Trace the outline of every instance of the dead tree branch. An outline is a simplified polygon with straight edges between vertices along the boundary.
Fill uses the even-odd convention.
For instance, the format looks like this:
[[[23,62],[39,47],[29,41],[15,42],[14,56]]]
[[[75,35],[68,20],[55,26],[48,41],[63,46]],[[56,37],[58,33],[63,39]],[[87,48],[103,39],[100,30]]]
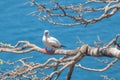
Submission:
[[[49,3],[49,0],[47,4],[44,4],[44,2],[36,2],[35,0],[33,0],[26,3],[32,4],[32,6],[37,6],[38,9],[36,11],[29,13],[36,17],[40,20],[44,21],[44,20],[49,22],[50,23],[58,25],[67,26],[74,26],[83,24],[84,25],[92,24],[102,20],[105,18],[108,18],[112,16],[118,12],[120,8],[120,1],[118,0],[87,0],[83,3],[71,4],[73,3],[69,4],[65,4],[67,5],[61,3],[61,4],[58,2],[54,0]],[[95,16],[96,13],[99,16]],[[70,22],[69,23],[67,19],[69,19]],[[94,5],[93,4],[97,6],[92,6],[90,5]],[[89,16],[89,18],[87,17],[85,16]]]
[[[117,58],[108,64],[107,65],[107,66],[102,69],[97,69],[87,68],[83,66],[80,64],[76,65],[77,67],[87,70],[97,72],[102,72],[108,69],[120,59],[118,59]]]
[[[6,52],[18,54],[24,54],[32,51],[36,51],[41,53],[55,55],[63,55],[63,57],[58,59],[54,58],[52,58],[48,59],[45,63],[41,63],[27,62],[27,59],[32,58],[30,57],[21,59],[11,63],[6,61],[6,64],[10,65],[14,65],[14,64],[19,62],[23,65],[17,67],[12,70],[6,72],[2,71],[0,71],[0,79],[11,79],[15,78],[20,79],[18,78],[22,77],[21,79],[25,78],[27,79],[32,78],[32,75],[35,74],[39,73],[40,74],[44,77],[41,78],[40,76],[39,79],[48,80],[54,79],[57,80],[60,76],[63,71],[67,68],[69,68],[68,74],[67,76],[67,80],[70,80],[71,77],[73,72],[74,68],[77,67],[87,70],[98,72],[102,72],[105,71],[115,64],[119,59],[120,57],[120,42],[119,44],[118,39],[120,35],[117,35],[113,40],[108,43],[108,44],[101,47],[90,47],[89,45],[85,44],[83,45],[79,48],[72,50],[56,49],[58,50],[52,51],[46,51],[46,49],[40,47],[27,41],[19,41],[16,45],[12,46],[11,44],[5,44],[1,42],[0,45],[0,52]],[[112,57],[116,59],[109,63],[108,62],[107,66],[101,69],[97,69],[87,68],[77,63],[80,62],[85,56],[89,56],[106,57]],[[55,70],[52,70],[50,74],[46,73],[44,73],[44,71],[52,68]],[[35,70],[38,69],[40,70]]]

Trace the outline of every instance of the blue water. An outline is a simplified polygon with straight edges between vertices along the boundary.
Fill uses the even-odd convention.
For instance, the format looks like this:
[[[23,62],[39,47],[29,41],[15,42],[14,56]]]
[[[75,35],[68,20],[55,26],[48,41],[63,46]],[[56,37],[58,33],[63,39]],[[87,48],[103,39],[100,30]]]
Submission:
[[[105,19],[97,23],[88,25],[85,29],[82,25],[74,27],[63,27],[56,25],[49,24],[49,23],[44,21],[42,22],[40,21],[36,18],[32,16],[28,15],[30,12],[35,10],[35,8],[33,8],[28,5],[24,5],[24,3],[28,0],[0,0],[0,41],[5,43],[9,43],[13,45],[14,45],[20,40],[26,40],[37,45],[41,47],[45,47],[44,46],[41,41],[42,35],[43,35],[43,31],[46,29],[50,30],[51,34],[52,35],[58,38],[61,42],[67,46],[67,49],[74,49],[78,47],[79,45],[76,44],[77,38],[75,37],[79,36],[81,40],[85,43],[90,45],[93,46],[94,41],[97,40],[97,36],[99,35],[101,39],[105,42],[107,42],[114,38],[116,34],[120,33],[120,11],[109,19]],[[102,80],[104,79],[99,76],[102,75],[107,75],[111,77],[113,77],[117,80],[119,80],[120,73],[120,69],[113,67],[108,70],[104,72],[101,73],[97,72],[93,72],[84,70],[77,68],[75,70],[72,77],[72,80]],[[0,59],[7,61],[7,60],[14,61],[24,57],[33,56],[33,61],[36,62],[43,62],[47,60],[48,58],[53,57],[57,57],[59,56],[46,55],[36,52],[32,52],[25,54],[20,54],[22,55],[7,53],[4,52],[0,54]],[[95,61],[95,58],[93,57],[86,57],[80,62],[84,65],[88,67],[92,67],[94,68],[101,67],[105,66],[105,65],[99,62]],[[60,80],[65,80],[66,78],[67,70],[63,72],[63,73],[59,79]],[[3,70],[11,68],[9,66],[1,65],[0,64],[0,68]],[[118,66],[119,65],[119,61],[116,65]]]

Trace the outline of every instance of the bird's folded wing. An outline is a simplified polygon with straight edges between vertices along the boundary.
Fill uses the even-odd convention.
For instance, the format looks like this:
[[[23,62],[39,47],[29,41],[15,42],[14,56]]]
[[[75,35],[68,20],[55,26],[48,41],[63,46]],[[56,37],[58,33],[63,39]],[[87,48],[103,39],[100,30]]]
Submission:
[[[50,45],[56,48],[60,47],[61,44],[60,43],[56,38],[52,37],[50,37],[48,41],[49,41]]]

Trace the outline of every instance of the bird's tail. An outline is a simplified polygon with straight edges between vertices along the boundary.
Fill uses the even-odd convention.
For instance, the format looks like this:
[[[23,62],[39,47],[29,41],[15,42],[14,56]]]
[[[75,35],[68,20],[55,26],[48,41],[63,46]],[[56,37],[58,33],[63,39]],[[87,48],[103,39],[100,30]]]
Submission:
[[[60,47],[67,47],[65,45],[61,45]]]

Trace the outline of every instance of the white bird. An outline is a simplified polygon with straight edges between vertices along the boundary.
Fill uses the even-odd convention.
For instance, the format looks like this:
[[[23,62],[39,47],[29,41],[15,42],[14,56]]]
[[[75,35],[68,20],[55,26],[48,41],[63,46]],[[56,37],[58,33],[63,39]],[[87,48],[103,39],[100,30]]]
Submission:
[[[51,36],[50,35],[49,31],[47,30],[45,30],[43,36],[42,41],[46,47],[47,50],[47,48],[56,49],[60,49],[62,47],[66,47],[62,45],[61,44],[56,38],[55,38]]]

